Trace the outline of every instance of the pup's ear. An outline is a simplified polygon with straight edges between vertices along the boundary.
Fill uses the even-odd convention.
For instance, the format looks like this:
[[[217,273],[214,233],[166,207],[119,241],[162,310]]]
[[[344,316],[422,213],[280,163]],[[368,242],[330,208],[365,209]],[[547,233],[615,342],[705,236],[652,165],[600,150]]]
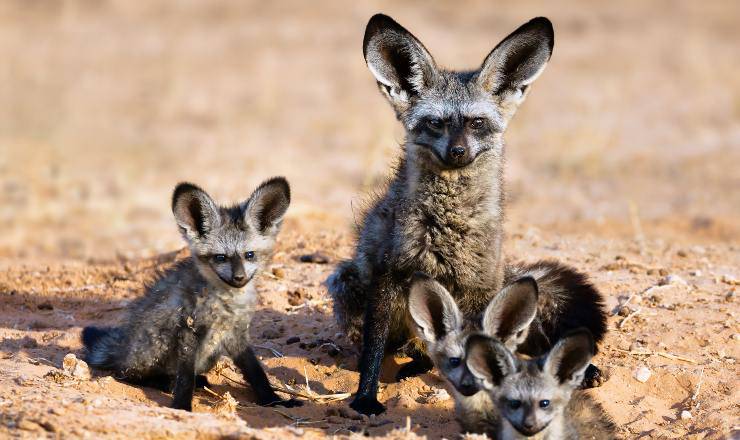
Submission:
[[[427,343],[437,342],[450,332],[461,329],[463,324],[463,317],[450,293],[439,283],[425,274],[417,273],[414,277],[409,296],[409,312],[416,327],[417,334]]]
[[[573,389],[577,388],[583,381],[585,371],[595,353],[595,344],[591,333],[586,329],[578,329],[569,333],[562,338],[549,353],[546,358],[543,369],[544,372],[556,378],[561,385],[565,385]]]
[[[184,182],[177,185],[173,193],[172,200],[172,210],[181,232],[186,240],[195,240],[204,238],[208,233],[220,225],[221,219],[218,207],[209,195],[199,187],[193,184]]]
[[[408,106],[410,99],[432,84],[437,74],[437,67],[432,57],[420,41],[402,26],[386,15],[377,14],[370,19],[366,28],[363,44],[363,53],[368,67],[377,80],[379,87],[389,100],[398,114],[402,113]]]
[[[244,222],[256,230],[263,235],[273,235],[277,234],[283,218],[290,204],[290,188],[286,179],[282,177],[274,177],[263,182],[243,205],[244,215]]]
[[[531,277],[524,277],[507,286],[492,299],[484,312],[482,326],[484,332],[502,341],[508,349],[515,351],[517,346],[526,340],[529,328],[537,313],[538,288],[535,280]]]
[[[504,377],[516,371],[517,366],[517,362],[512,354],[501,342],[497,340],[482,334],[474,334],[469,337],[466,342],[466,364],[471,373],[482,382],[485,388],[490,389],[500,384]]]
[[[499,96],[514,109],[524,100],[529,87],[544,70],[552,54],[554,43],[554,33],[552,23],[546,17],[537,17],[521,26],[502,41],[491,51],[482,64],[478,77],[478,83],[491,94]]]

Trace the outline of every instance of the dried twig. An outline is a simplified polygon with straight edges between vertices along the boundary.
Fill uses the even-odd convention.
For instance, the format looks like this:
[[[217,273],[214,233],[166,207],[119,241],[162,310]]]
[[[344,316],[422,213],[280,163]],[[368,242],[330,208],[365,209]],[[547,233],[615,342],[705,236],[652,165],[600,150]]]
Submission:
[[[275,349],[274,348],[262,345],[253,345],[253,347],[267,350],[271,352],[275,357],[280,358],[284,357],[284,354]]]
[[[699,392],[700,392],[704,377],[704,367],[701,367],[699,378],[696,389],[691,398],[692,406],[696,409],[698,409],[699,405],[698,401],[697,403],[697,399]]]
[[[272,389],[275,391],[287,394],[296,397],[300,397],[312,401],[322,403],[327,403],[344,400],[350,397],[351,393],[317,394],[311,391],[311,394],[302,393],[291,389],[286,386],[279,386],[271,384]],[[245,387],[249,386],[242,381],[236,380],[226,375],[222,372],[218,372],[219,375],[235,384]]]
[[[638,351],[626,350],[617,348],[616,350],[630,355],[639,356],[646,356],[655,355],[669,359],[681,361],[690,363],[697,364],[698,362],[692,359],[670,353],[663,351],[658,351],[658,352],[647,350]]]
[[[621,329],[627,322],[641,311],[641,308],[638,308],[627,316],[618,324],[618,328]]]

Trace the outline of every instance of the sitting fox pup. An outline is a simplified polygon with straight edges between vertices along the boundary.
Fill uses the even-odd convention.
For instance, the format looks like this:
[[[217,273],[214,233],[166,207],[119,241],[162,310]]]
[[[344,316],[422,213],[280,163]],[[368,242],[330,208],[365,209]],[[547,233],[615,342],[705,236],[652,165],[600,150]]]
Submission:
[[[180,230],[190,248],[191,256],[163,273],[147,290],[144,296],[131,303],[122,326],[104,328],[86,327],[81,334],[87,350],[87,362],[94,367],[114,371],[126,381],[169,390],[174,382],[172,407],[191,411],[196,376],[210,370],[222,355],[229,355],[256,393],[258,404],[265,405],[295,406],[301,402],[280,399],[272,389],[267,377],[249,342],[249,329],[256,299],[254,279],[261,267],[268,261],[290,199],[289,185],[284,178],[273,178],[262,183],[247,201],[230,207],[218,206],[203,190],[189,183],[180,183],[173,193],[172,209]]]
[[[583,380],[585,371],[589,364],[595,349],[593,338],[588,330],[580,329],[572,332],[559,341],[546,356],[529,360],[523,360],[514,355],[502,342],[484,335],[477,334],[469,337],[466,344],[466,363],[468,368],[481,382],[494,407],[486,415],[484,433],[496,440],[512,440],[532,437],[543,440],[612,439],[616,438],[616,426],[600,405],[583,391],[577,391]]]

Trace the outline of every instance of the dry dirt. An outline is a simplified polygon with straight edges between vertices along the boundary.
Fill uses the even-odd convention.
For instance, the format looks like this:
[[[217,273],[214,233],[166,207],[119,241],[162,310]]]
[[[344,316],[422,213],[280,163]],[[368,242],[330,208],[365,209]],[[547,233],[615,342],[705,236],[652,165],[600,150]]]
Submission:
[[[737,292],[740,275],[740,39],[740,2],[623,2],[599,5],[584,1],[493,4],[489,2],[280,2],[10,1],[0,3],[0,225],[0,437],[14,438],[288,438],[366,433],[396,438],[420,436],[456,438],[458,428],[436,372],[399,383],[384,380],[380,400],[388,403],[388,413],[366,420],[347,410],[346,402],[307,402],[301,409],[277,410],[255,407],[250,391],[227,362],[209,374],[211,392],[198,390],[193,414],[169,410],[169,395],[96,374],[91,381],[66,377],[60,368],[68,352],[82,357],[79,331],[86,325],[113,322],[156,270],[185,255],[169,210],[169,194],[177,180],[194,180],[222,200],[244,197],[265,177],[282,173],[292,182],[294,199],[274,260],[260,280],[261,303],[252,335],[274,384],[320,395],[355,391],[357,349],[338,335],[322,283],[337,260],[351,255],[355,210],[397,156],[401,131],[363,64],[360,45],[365,22],[376,11],[386,11],[415,32],[444,65],[474,67],[500,38],[533,15],[548,15],[556,26],[556,53],[508,131],[508,211],[506,253],[513,260],[556,258],[589,273],[614,310],[627,301],[621,312],[609,318],[610,332],[596,360],[612,377],[592,393],[617,421],[624,438],[727,438],[740,431],[740,330]],[[329,264],[301,263],[301,254],[325,253]],[[653,373],[645,384],[632,378],[639,366]],[[386,363],[384,377],[389,379],[403,358]],[[239,402],[233,414],[226,391]]]

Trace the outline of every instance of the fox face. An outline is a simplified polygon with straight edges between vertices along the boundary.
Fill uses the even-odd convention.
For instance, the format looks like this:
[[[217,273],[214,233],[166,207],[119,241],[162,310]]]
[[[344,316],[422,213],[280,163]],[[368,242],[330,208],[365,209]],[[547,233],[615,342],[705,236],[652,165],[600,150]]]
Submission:
[[[595,350],[593,338],[588,330],[580,329],[567,335],[557,343],[549,353],[542,358],[524,361],[518,358],[501,342],[487,336],[477,334],[469,337],[466,344],[466,364],[473,375],[479,379],[484,389],[490,396],[502,418],[521,435],[532,436],[546,429],[554,419],[563,414],[570,400],[573,391],[580,385]]]
[[[531,85],[545,68],[553,50],[554,38],[552,25],[548,19],[542,17],[536,18],[523,25],[507,37],[491,51],[477,70],[461,72],[439,68],[432,56],[418,39],[387,15],[378,14],[371,18],[366,29],[363,46],[366,62],[381,91],[388,99],[406,130],[406,158],[436,171],[466,167],[483,155],[501,156],[503,145],[502,135],[515,111],[524,100]]]
[[[471,396],[480,390],[480,382],[467,368],[465,360],[465,347],[467,338],[476,329],[480,327],[464,319],[453,297],[441,284],[425,274],[417,273],[412,284],[409,296],[409,313],[415,333],[425,342],[428,354],[441,374],[454,386],[458,393],[464,396]],[[533,278],[525,277],[507,286],[493,298],[484,312],[481,324],[483,331],[503,341],[505,345],[513,350],[526,339],[528,328],[536,316],[537,286]]]
[[[207,193],[195,185],[188,183],[180,183],[173,193],[172,209],[179,228],[190,249],[197,268],[204,277],[214,285],[228,288],[241,289],[251,281],[262,264],[268,260],[285,213],[290,203],[290,190],[287,181],[282,178],[273,178],[262,183],[246,201],[229,207],[218,206]]]

